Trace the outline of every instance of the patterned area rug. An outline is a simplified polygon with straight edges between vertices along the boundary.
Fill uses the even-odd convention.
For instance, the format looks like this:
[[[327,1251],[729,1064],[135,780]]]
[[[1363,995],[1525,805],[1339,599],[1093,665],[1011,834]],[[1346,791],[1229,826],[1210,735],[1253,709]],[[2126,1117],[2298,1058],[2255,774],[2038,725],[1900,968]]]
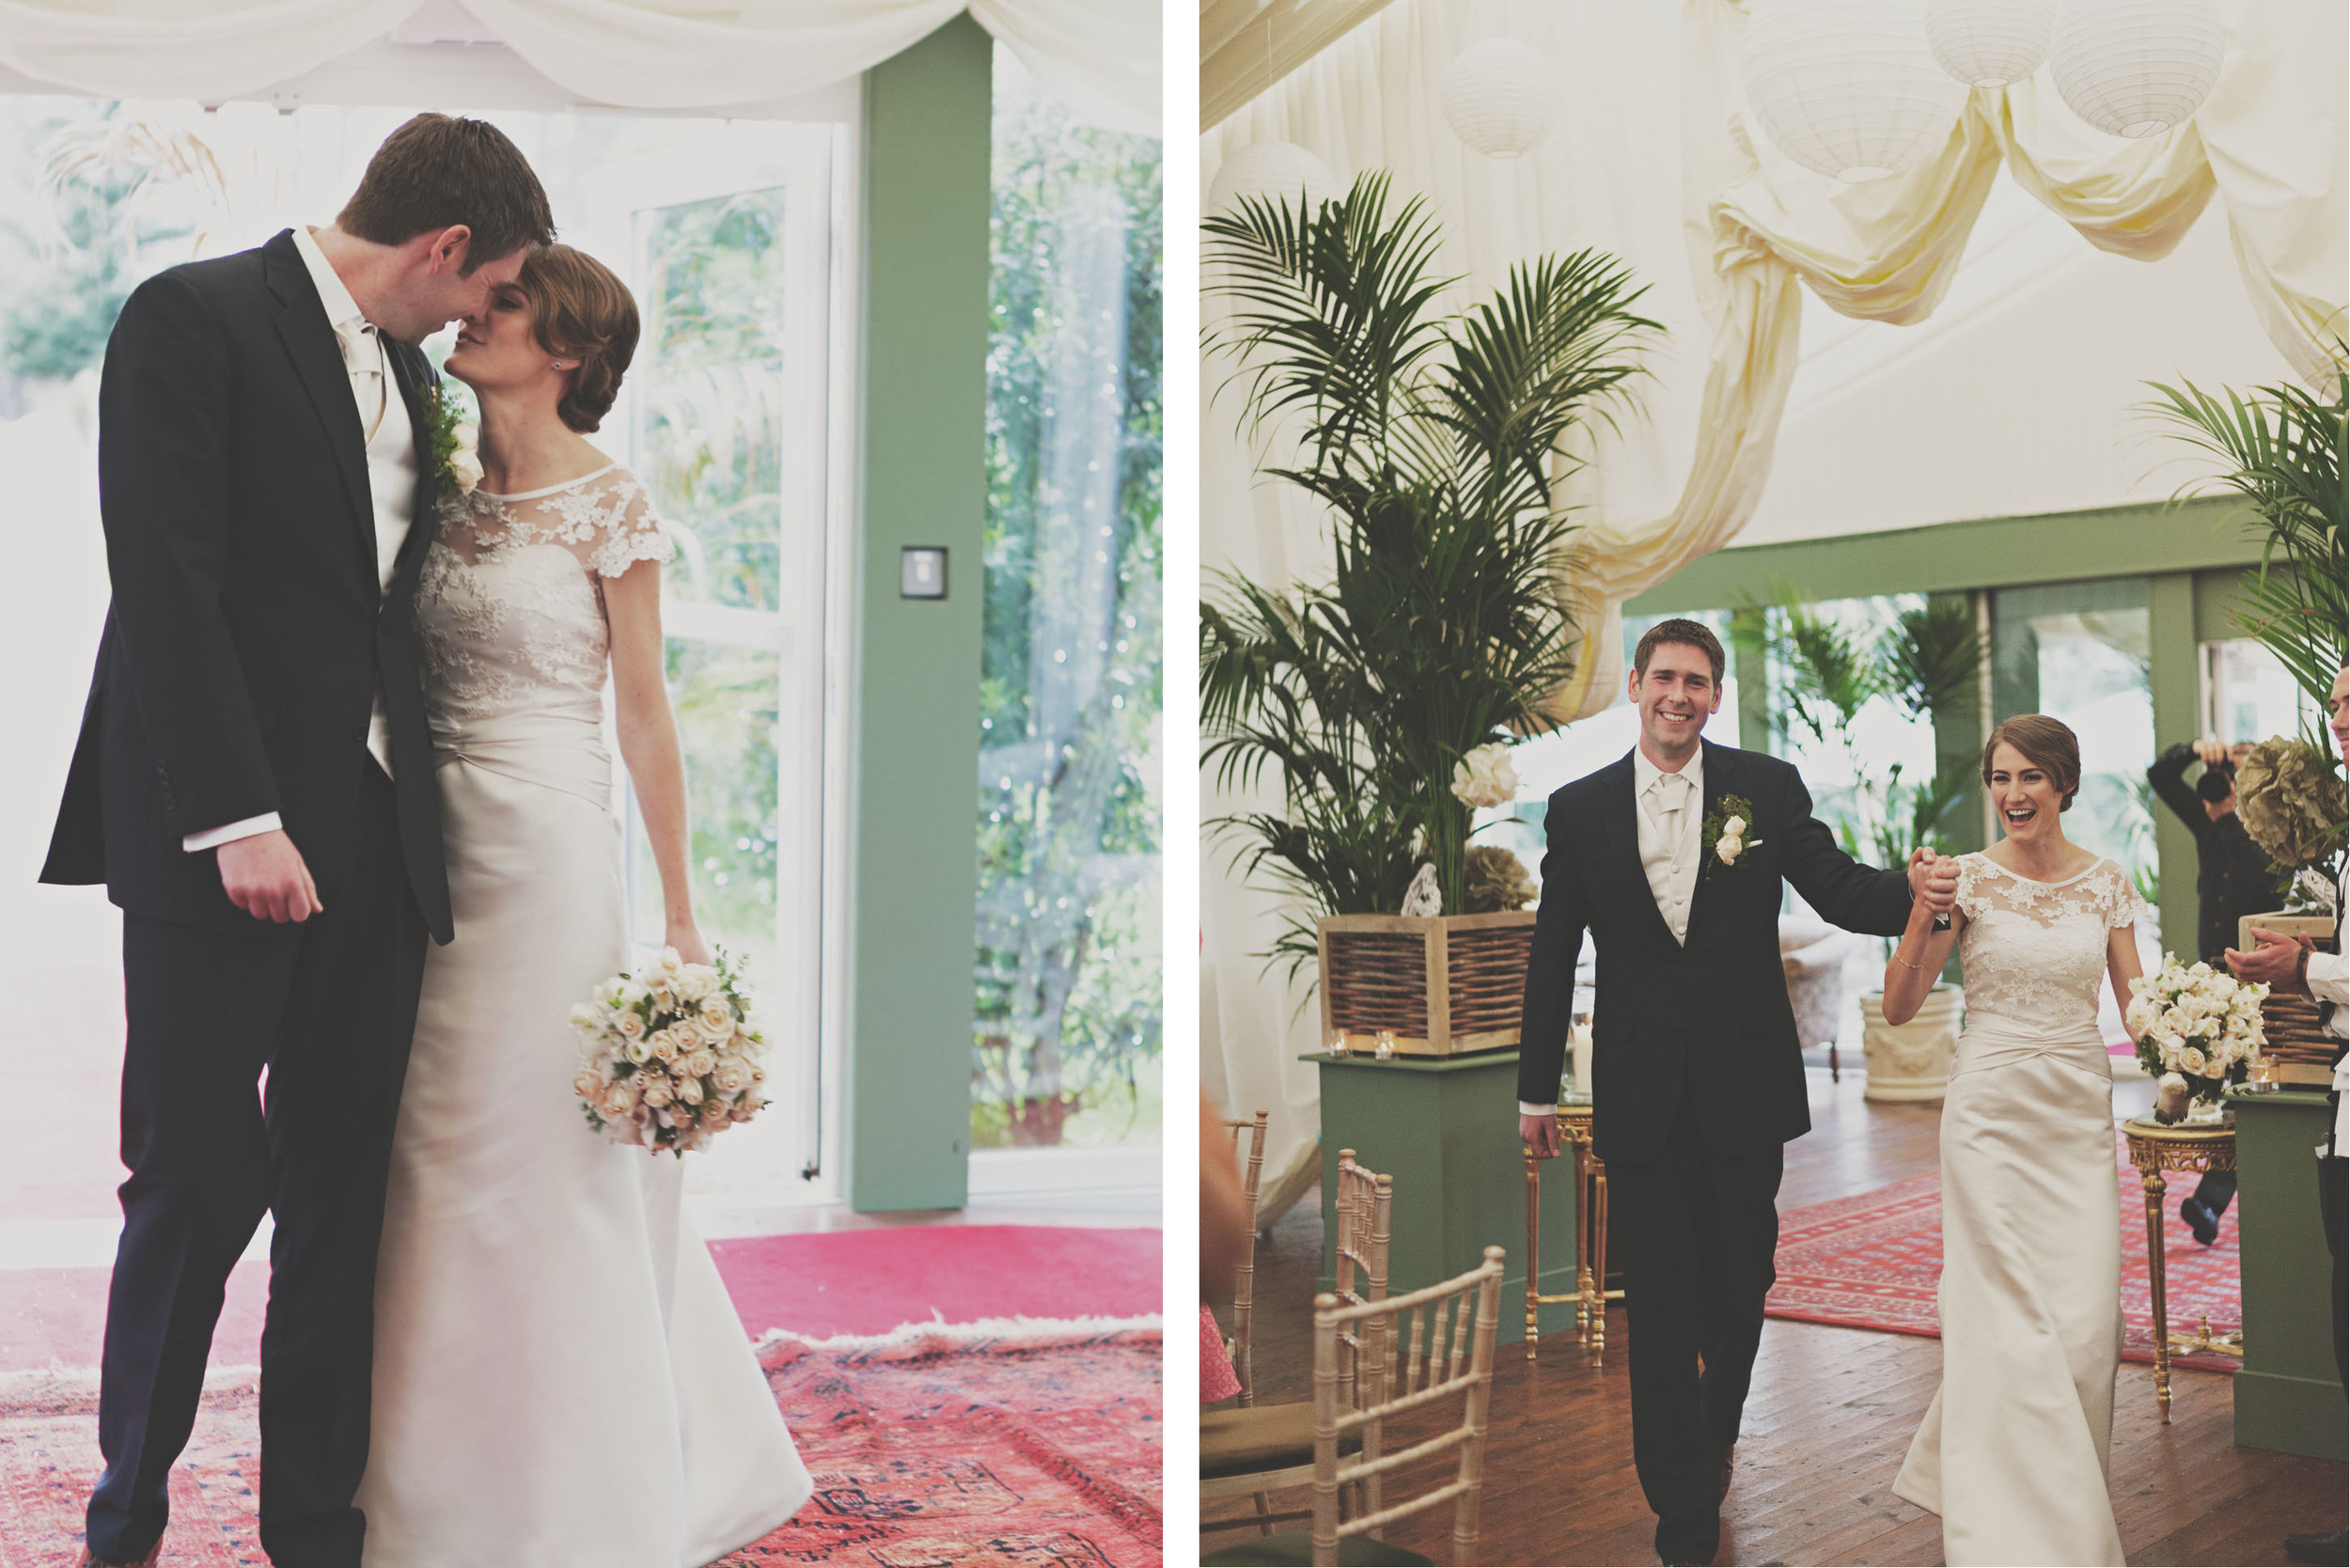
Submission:
[[[1778,1277],[1765,1309],[1774,1317],[1939,1338],[1935,1296],[1942,1263],[1938,1175],[1929,1174],[1854,1197],[1782,1213],[1776,1263]],[[2192,1335],[2201,1317],[2208,1316],[2215,1337],[2241,1329],[2242,1318],[2236,1215],[2231,1207],[2213,1247],[2200,1245],[2177,1213],[2179,1202],[2193,1192],[2197,1178],[2170,1172],[2163,1209],[2169,1322],[2173,1331]],[[2153,1362],[2150,1274],[2143,1188],[2117,1132],[2122,1249],[2122,1299],[2126,1325],[2123,1359]],[[2234,1357],[2207,1354],[2174,1357],[2173,1365],[2233,1372],[2240,1364]]]
[[[772,1335],[759,1355],[817,1484],[816,1496],[787,1527],[722,1560],[725,1568],[762,1568],[771,1564],[853,1563],[874,1568],[1156,1568],[1161,1557],[1161,1334],[1157,1325],[1001,1320],[949,1327],[916,1325],[887,1337],[811,1341]],[[86,1494],[98,1470],[94,1378],[20,1382],[0,1400],[0,1568],[65,1568],[76,1560]],[[222,1374],[208,1392],[195,1435],[172,1478],[173,1521],[162,1560],[165,1568],[266,1568],[254,1514],[258,1455],[255,1388],[250,1375]]]

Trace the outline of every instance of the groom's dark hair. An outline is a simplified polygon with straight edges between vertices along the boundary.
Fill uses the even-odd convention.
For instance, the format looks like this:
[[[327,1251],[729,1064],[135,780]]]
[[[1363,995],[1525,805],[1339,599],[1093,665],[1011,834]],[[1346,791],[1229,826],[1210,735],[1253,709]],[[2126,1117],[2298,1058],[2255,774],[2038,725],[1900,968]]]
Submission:
[[[341,231],[379,244],[400,245],[418,234],[463,225],[472,230],[462,271],[468,274],[486,262],[553,242],[555,228],[548,198],[519,148],[495,127],[484,121],[426,112],[396,129],[372,156],[358,187],[336,221]]]
[[[1674,618],[1658,622],[1643,635],[1637,645],[1634,659],[1634,670],[1644,678],[1655,647],[1668,643],[1693,647],[1705,653],[1710,663],[1716,686],[1722,685],[1726,666],[1726,656],[1720,641],[1709,628],[1692,619]]]

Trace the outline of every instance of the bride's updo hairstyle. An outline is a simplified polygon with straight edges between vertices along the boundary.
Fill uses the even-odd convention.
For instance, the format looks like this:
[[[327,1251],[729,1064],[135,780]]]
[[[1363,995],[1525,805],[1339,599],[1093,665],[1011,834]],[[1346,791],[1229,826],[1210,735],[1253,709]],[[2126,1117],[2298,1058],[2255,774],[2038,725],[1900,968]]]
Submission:
[[[620,279],[594,257],[556,243],[531,251],[523,266],[517,283],[531,305],[534,334],[540,345],[555,357],[579,361],[556,411],[567,427],[581,433],[596,431],[613,404],[639,337],[639,317],[632,295]]]
[[[1982,754],[1982,778],[1987,788],[1991,783],[1994,755],[2002,743],[2012,747],[2043,771],[2060,792],[2060,811],[2068,811],[2078,792],[2082,776],[2077,738],[2069,727],[2048,715],[2033,713],[2014,716],[1995,727]]]

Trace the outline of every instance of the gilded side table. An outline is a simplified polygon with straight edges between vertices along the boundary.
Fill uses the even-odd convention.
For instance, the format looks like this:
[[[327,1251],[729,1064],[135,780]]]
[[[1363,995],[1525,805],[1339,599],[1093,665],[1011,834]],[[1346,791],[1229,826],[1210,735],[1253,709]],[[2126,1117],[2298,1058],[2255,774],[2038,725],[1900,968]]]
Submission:
[[[1530,1148],[1524,1148],[1528,1250],[1526,1306],[1526,1349],[1528,1361],[1536,1360],[1540,1307],[1574,1303],[1578,1341],[1591,1352],[1595,1364],[1604,1356],[1606,1301],[1622,1299],[1622,1290],[1605,1290],[1607,1196],[1606,1167],[1591,1150],[1591,1103],[1588,1097],[1572,1097],[1556,1111],[1562,1147],[1572,1161],[1575,1222],[1575,1288],[1571,1294],[1540,1294],[1541,1165]]]
[[[2179,1123],[2168,1125],[2139,1117],[2123,1124],[2131,1160],[2141,1176],[2146,1204],[2156,1389],[2162,1422],[2169,1424],[2171,1400],[2170,1364],[2173,1349],[2190,1353],[2212,1352],[2243,1356],[2241,1333],[2215,1341],[2206,1319],[2194,1336],[2173,1335],[2168,1330],[2163,1219],[2166,1170],[2198,1173],[2235,1170],[2235,1130],[2227,1123]]]

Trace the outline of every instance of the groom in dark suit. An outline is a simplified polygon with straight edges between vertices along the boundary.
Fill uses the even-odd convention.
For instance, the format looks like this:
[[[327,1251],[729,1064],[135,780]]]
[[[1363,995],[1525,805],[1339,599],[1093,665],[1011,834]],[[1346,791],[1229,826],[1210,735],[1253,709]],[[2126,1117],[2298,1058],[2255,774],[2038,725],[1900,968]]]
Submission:
[[[1655,1549],[1666,1563],[1711,1563],[1719,1544],[1719,1514],[1771,1284],[1784,1143],[1810,1129],[1806,1079],[1777,942],[1783,880],[1826,920],[1852,931],[1891,936],[1904,931],[1915,895],[1946,908],[1954,895],[1955,863],[1937,874],[1914,856],[1908,876],[1857,864],[1837,848],[1794,766],[1770,756],[1704,744],[1700,730],[1721,702],[1725,658],[1717,638],[1700,623],[1679,619],[1657,624],[1638,641],[1628,688],[1642,726],[1635,751],[1550,796],[1543,888],[1525,992],[1519,1090],[1522,1141],[1547,1159],[1560,1151],[1555,1116],[1577,963],[1587,931],[1596,946],[1593,1150],[1609,1169],[1615,1232],[1625,1241],[1635,1464],[1657,1522]]]
[[[334,226],[284,232],[258,249],[173,268],[143,283],[123,306],[105,356],[100,405],[102,510],[114,598],[42,881],[104,884],[122,915],[127,1033],[121,1101],[124,1225],[110,1289],[99,1419],[105,1468],[88,1506],[84,1565],[153,1563],[166,1525],[168,1472],[191,1432],[227,1277],[267,1211],[275,1216],[260,1396],[260,1540],[277,1568],[358,1568],[366,1521],[352,1503],[368,1451],[374,1273],[393,1131],[421,982],[426,935],[452,939],[433,762],[410,613],[433,520],[432,368],[415,345],[453,319],[478,312],[553,230],[548,200],[518,149],[489,124],[427,114],[392,133]]]

